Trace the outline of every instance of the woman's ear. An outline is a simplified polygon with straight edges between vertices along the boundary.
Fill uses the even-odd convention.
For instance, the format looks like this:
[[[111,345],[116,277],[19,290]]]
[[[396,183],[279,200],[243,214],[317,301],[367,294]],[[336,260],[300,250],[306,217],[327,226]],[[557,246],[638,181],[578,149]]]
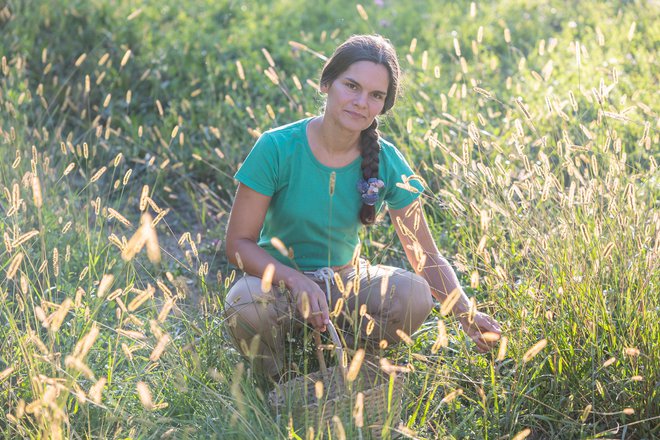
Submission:
[[[329,89],[329,85],[326,81],[326,83],[321,83],[319,87],[320,92],[324,94],[327,94]]]

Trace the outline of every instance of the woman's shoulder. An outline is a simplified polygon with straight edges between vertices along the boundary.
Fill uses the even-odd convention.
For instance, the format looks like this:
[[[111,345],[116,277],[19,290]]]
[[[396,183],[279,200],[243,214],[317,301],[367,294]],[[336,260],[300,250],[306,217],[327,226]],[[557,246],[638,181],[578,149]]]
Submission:
[[[392,161],[406,161],[406,159],[402,152],[391,142],[381,137],[379,138],[380,148],[381,146],[380,156],[381,160]]]
[[[306,138],[306,127],[311,118],[305,118],[290,123],[272,128],[266,131],[262,135],[262,137],[267,137],[276,142],[281,141],[288,141]]]

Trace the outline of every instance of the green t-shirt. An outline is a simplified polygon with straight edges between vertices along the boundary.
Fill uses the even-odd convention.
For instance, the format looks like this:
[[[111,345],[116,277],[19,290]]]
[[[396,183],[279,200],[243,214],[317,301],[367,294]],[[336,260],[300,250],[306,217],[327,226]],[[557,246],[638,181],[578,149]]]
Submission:
[[[313,154],[308,143],[306,129],[311,117],[263,133],[234,177],[246,186],[271,198],[259,239],[258,245],[284,264],[304,270],[315,270],[321,267],[343,265],[350,262],[354,251],[359,242],[358,233],[360,225],[359,212],[362,205],[356,182],[361,178],[361,157],[341,168],[331,168],[320,163]],[[379,190],[380,197],[374,208],[379,211],[384,201],[391,209],[399,209],[407,206],[421,194],[397,187],[396,183],[403,183],[402,175],[409,176],[414,174],[401,153],[390,143],[380,138],[381,149],[379,157],[379,177],[386,185]],[[295,264],[271,245],[272,237],[277,237],[288,247],[292,247]],[[418,180],[412,179],[409,183],[421,192],[424,188]],[[330,181],[333,171],[335,175],[334,195],[330,195]]]

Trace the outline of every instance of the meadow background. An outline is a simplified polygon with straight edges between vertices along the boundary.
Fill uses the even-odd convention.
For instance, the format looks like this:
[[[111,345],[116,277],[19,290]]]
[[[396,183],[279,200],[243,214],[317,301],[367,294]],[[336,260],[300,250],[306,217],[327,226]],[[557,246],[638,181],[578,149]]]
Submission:
[[[260,132],[319,111],[323,101],[315,89],[324,57],[353,33],[380,33],[393,40],[405,72],[404,92],[393,113],[383,120],[382,134],[399,146],[428,186],[426,213],[441,250],[454,264],[469,295],[503,324],[505,339],[491,354],[478,354],[451,317],[441,317],[438,308],[409,342],[382,353],[394,363],[410,365],[402,423],[391,428],[411,438],[585,438],[650,439],[660,437],[660,324],[658,175],[660,7],[656,1],[398,1],[332,2],[204,0],[184,1],[0,0],[0,233],[0,434],[7,438],[318,438],[325,427],[312,424],[292,430],[287,417],[273,418],[248,369],[224,336],[223,299],[237,272],[223,257],[223,235],[235,187],[232,176]],[[363,233],[363,255],[373,263],[407,264],[387,218]],[[367,434],[349,418],[342,421],[348,439]]]

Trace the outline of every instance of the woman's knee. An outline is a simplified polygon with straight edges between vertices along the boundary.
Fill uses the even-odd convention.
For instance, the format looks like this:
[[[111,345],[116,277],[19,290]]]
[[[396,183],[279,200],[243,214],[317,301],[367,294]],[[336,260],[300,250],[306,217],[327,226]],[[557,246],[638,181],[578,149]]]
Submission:
[[[403,316],[405,321],[414,328],[409,329],[411,332],[423,323],[430,313],[433,307],[433,301],[429,284],[423,277],[411,272],[401,270],[391,282],[395,292],[395,301],[399,303],[399,311]]]
[[[275,305],[275,299],[269,294],[263,294],[260,289],[260,282],[249,279],[252,277],[243,277],[237,281],[227,294],[224,306],[224,316],[230,332],[236,340],[245,339],[250,339],[257,334],[260,334],[272,328],[277,323],[277,311]]]

